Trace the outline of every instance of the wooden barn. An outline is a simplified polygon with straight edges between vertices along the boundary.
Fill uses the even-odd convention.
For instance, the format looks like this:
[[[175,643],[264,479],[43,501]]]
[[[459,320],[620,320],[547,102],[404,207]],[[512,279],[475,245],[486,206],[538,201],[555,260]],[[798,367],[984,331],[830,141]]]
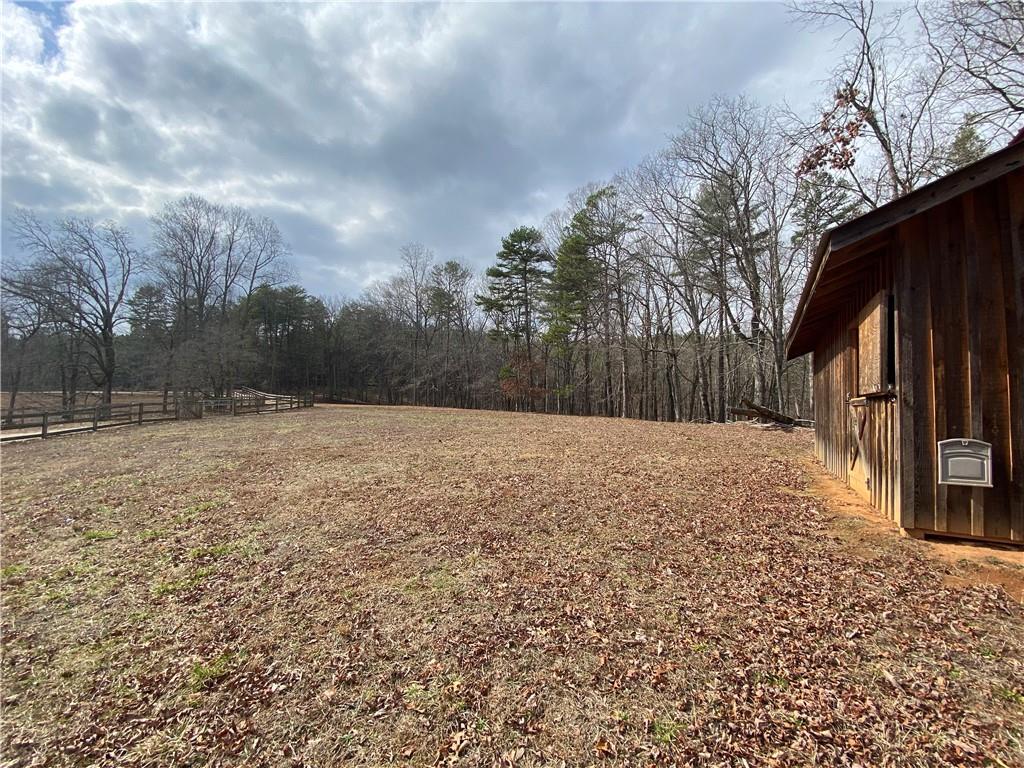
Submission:
[[[1019,142],[834,229],[822,238],[786,342],[789,359],[813,352],[815,451],[826,467],[912,536],[930,534],[1024,543],[1024,142]]]

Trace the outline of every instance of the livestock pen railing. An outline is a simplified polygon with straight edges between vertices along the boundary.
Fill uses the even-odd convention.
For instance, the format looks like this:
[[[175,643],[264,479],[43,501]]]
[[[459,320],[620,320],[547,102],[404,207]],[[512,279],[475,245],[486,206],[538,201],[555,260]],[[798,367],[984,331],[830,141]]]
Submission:
[[[169,410],[160,403],[124,403],[120,404],[99,404],[92,406],[54,411],[19,411],[6,417],[1,428],[6,432],[17,430],[17,434],[4,434],[2,440],[18,439],[30,437],[45,437],[56,433],[67,434],[129,424],[139,424],[175,420],[181,418],[179,407]]]
[[[0,441],[34,438],[44,438],[58,434],[69,434],[121,426],[201,418],[205,416],[275,413],[313,406],[313,393],[298,395],[275,395],[268,393],[257,393],[252,389],[253,394],[228,398],[176,398],[172,404],[153,402],[106,404],[52,411],[36,411],[22,410],[6,415],[0,427],[3,431]]]
[[[234,415],[269,413],[290,410],[297,408],[311,407],[313,403],[312,395],[292,396],[262,394],[258,396],[237,396],[228,398],[210,399],[205,399],[198,401],[202,409],[203,414]]]

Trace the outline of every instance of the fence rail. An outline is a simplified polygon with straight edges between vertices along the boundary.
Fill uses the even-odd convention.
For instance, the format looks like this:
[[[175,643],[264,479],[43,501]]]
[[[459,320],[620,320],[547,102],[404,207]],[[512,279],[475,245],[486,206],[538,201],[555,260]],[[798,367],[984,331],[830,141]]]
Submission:
[[[45,438],[55,435],[71,434],[114,427],[225,415],[236,416],[251,414],[274,413],[314,406],[312,393],[294,396],[257,393],[258,395],[215,399],[175,399],[169,408],[160,402],[106,404],[55,411],[19,411],[4,419],[2,430],[8,433],[0,435],[0,442],[34,438]]]
[[[174,405],[173,400],[165,410],[162,403],[154,402],[103,404],[50,411],[38,409],[21,409],[3,413],[2,429],[17,429],[40,426],[45,417],[51,426],[61,423],[70,423],[97,420],[122,419],[129,413],[137,414],[141,408],[144,414],[158,411],[165,415],[170,414],[173,419]]]

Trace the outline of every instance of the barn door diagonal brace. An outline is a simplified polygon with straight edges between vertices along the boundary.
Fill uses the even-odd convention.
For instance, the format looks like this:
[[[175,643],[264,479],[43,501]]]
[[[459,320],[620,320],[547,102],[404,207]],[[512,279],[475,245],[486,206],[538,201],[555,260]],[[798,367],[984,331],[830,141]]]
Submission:
[[[856,419],[858,425],[855,431],[856,442],[850,464],[851,471],[856,464],[858,458],[862,457],[862,464],[864,468],[865,481],[866,487],[871,488],[870,466],[863,440],[864,434],[869,418],[869,412],[865,407],[867,402],[850,400],[850,405],[852,413]]]

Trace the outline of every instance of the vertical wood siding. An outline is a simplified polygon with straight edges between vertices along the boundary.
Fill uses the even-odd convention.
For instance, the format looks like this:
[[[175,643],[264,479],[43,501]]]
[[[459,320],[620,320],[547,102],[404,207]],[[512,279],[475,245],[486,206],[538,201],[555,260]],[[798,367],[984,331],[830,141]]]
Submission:
[[[912,473],[914,528],[962,536],[1024,541],[1024,390],[1022,386],[1024,281],[1021,247],[1024,218],[1024,172],[1015,171],[899,225],[896,246],[909,267],[899,273],[909,284],[896,289],[906,304],[898,309],[911,317],[912,345],[899,353],[899,363],[911,372],[902,383],[914,389],[904,408],[912,408],[913,458],[908,469]],[[992,489],[937,484],[937,442],[959,437],[981,439],[993,445]]]
[[[856,386],[859,361],[851,341],[859,331],[851,326],[864,306],[883,288],[890,290],[893,283],[893,260],[888,249],[867,257],[871,263],[863,279],[850,294],[848,301],[836,314],[832,332],[823,335],[814,354],[815,452],[817,457],[833,475],[851,484],[851,464],[857,445],[858,416],[865,415],[867,419],[861,441],[867,456],[858,453],[857,462],[866,462],[869,480],[866,498],[887,517],[898,521],[899,481],[897,402],[888,398],[869,398],[866,405],[851,409],[847,398],[857,396]]]
[[[858,363],[849,328],[859,312],[881,288],[891,291],[895,301],[896,399],[870,398],[865,406],[868,420],[862,441],[869,458],[870,488],[865,492],[873,506],[904,527],[955,535],[1024,542],[1024,231],[1024,171],[1018,170],[898,224],[889,247],[862,258],[867,269],[836,313],[832,329],[820,337],[814,356],[816,455],[834,475],[856,487],[850,466],[856,443],[854,410],[849,405]],[[937,485],[937,442],[945,438],[978,438],[993,445],[993,488]]]

